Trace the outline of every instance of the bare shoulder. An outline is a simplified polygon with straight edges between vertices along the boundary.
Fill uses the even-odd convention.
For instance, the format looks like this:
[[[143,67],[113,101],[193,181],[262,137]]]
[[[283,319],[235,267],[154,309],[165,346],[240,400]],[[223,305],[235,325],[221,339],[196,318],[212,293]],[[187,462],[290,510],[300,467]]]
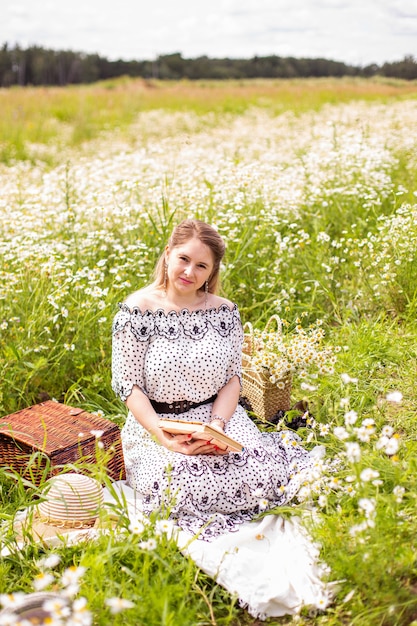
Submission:
[[[154,290],[149,287],[145,287],[129,295],[126,299],[124,303],[131,309],[137,308],[143,312],[147,310],[155,310],[158,306],[156,293],[155,295]]]
[[[223,305],[226,305],[229,309],[233,309],[236,305],[231,301],[225,298],[218,296],[214,294],[210,294],[210,296],[208,302],[208,306],[211,308],[218,308]]]

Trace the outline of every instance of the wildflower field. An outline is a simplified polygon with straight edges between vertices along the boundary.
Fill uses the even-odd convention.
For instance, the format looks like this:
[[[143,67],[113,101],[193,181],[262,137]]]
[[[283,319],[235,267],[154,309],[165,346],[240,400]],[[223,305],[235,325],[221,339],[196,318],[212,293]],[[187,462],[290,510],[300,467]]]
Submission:
[[[319,80],[150,84],[125,79],[89,87],[0,90],[0,416],[49,398],[99,413],[122,426],[126,412],[110,388],[111,324],[118,302],[146,282],[174,224],[194,215],[214,225],[228,243],[222,276],[222,293],[239,305],[243,322],[250,321],[257,333],[275,313],[283,319],[284,339],[297,338],[297,352],[319,349],[327,356],[322,363],[301,353],[304,365],[294,373],[292,401],[306,400],[310,411],[306,426],[298,430],[308,448],[322,443],[327,450],[291,506],[275,513],[300,516],[320,546],[330,581],[338,581],[335,598],[326,610],[266,621],[271,624],[386,626],[417,624],[417,392],[417,84],[392,81]],[[11,526],[16,512],[33,503],[39,489],[4,466],[0,470],[1,521],[0,541],[7,554],[0,559],[0,602],[6,606],[22,593],[51,588],[72,600],[71,617],[58,605],[54,624],[123,624],[151,626],[253,625],[258,623],[226,592],[179,553],[166,525],[159,518],[132,526],[122,515],[118,525],[89,542],[52,548],[30,539],[21,550],[15,541]]]

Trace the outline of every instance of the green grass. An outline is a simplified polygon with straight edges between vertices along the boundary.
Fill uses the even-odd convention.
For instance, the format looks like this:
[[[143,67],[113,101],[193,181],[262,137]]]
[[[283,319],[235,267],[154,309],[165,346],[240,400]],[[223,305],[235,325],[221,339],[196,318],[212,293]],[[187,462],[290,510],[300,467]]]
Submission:
[[[122,426],[126,408],[115,398],[110,386],[111,321],[118,301],[146,283],[173,224],[191,214],[215,224],[228,243],[222,283],[224,295],[237,302],[243,319],[260,328],[276,312],[292,327],[299,316],[306,325],[322,319],[326,344],[341,347],[333,374],[294,380],[292,400],[306,400],[315,419],[301,433],[308,446],[325,443],[329,465],[316,492],[288,510],[301,514],[307,503],[317,514],[304,520],[320,543],[333,580],[341,581],[334,603],[322,614],[268,620],[268,624],[407,626],[417,621],[416,570],[416,408],[415,375],[417,363],[416,285],[417,253],[417,145],[410,129],[416,121],[415,84],[392,81],[254,81],[226,83],[150,83],[122,80],[89,87],[1,91],[4,116],[0,125],[0,143],[2,147],[0,223],[0,413],[4,415],[49,397],[104,414]],[[60,548],[55,585],[59,587],[59,575],[73,564],[87,567],[79,586],[97,623],[254,626],[256,622],[221,588],[178,553],[175,544],[149,527],[143,536],[122,533],[128,522],[122,516],[120,529],[89,543]],[[16,511],[34,501],[39,491],[12,472],[0,468],[2,539],[12,550],[0,563],[0,592],[29,591],[40,569],[37,561],[51,550],[30,540],[24,550],[15,549],[10,524]],[[132,600],[136,606],[112,617],[104,601],[112,596]],[[345,445],[333,429],[346,427],[349,443],[359,445],[360,458],[348,458]],[[400,444],[397,452],[386,454],[380,436],[388,430]],[[361,478],[364,469],[380,473],[377,482]],[[376,506],[369,519],[360,505],[363,500]],[[138,544],[155,536],[157,547],[151,551]],[[386,400],[392,390],[403,394],[400,404]],[[345,426],[346,411],[357,413],[356,424]],[[356,431],[365,420],[369,430]]]
[[[48,163],[56,163],[60,158],[63,149],[77,147],[110,131],[126,132],[141,112],[162,109],[173,112],[192,112],[200,116],[200,123],[203,127],[213,123],[213,113],[217,122],[222,116],[240,114],[252,107],[260,107],[278,115],[287,111],[297,114],[310,110],[317,110],[327,104],[337,104],[357,100],[386,102],[404,98],[416,98],[417,88],[413,82],[377,79],[368,80],[355,78],[325,79],[264,80],[172,82],[135,80],[123,77],[91,85],[60,88],[30,87],[22,88],[16,87],[0,90],[0,104],[2,112],[0,123],[0,162],[11,163],[16,159],[36,160],[41,159]],[[151,135],[156,129],[147,129]]]

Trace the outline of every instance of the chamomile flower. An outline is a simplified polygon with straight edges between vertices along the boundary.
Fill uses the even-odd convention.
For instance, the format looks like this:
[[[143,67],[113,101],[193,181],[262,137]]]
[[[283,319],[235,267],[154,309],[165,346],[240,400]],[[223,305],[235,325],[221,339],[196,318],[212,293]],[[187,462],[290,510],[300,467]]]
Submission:
[[[344,427],[336,427],[333,429],[333,433],[336,438],[340,440],[344,440],[349,438],[350,435]]]
[[[37,564],[40,569],[52,569],[56,567],[61,562],[61,558],[58,554],[54,553],[53,553],[48,556],[40,560]]]
[[[36,576],[33,582],[33,587],[34,585],[35,590],[39,591],[44,589],[52,584],[55,580],[55,578],[53,574],[44,572],[42,572]]]
[[[174,521],[170,520],[157,520],[155,523],[155,533],[157,536],[162,535],[166,535],[169,539],[177,529],[176,525],[175,525]]]
[[[379,472],[370,468],[363,469],[360,475],[360,478],[362,482],[369,482],[379,477]]]
[[[403,396],[401,392],[399,391],[395,391],[388,393],[386,396],[386,400],[389,402],[398,404],[402,402]]]
[[[24,598],[26,594],[22,592],[15,592],[8,594],[0,594],[0,603],[3,607],[12,608],[18,605]]]
[[[399,440],[397,437],[393,436],[394,437],[389,438],[383,448],[385,452],[388,456],[392,456],[394,455],[398,452],[400,444],[399,445]]]
[[[50,614],[51,618],[60,619],[70,616],[71,612],[67,599],[63,598],[54,598],[46,600],[43,604],[43,608],[46,612]]]
[[[348,461],[354,463],[359,461],[361,457],[361,450],[359,444],[355,442],[346,442],[345,444],[345,448],[346,454]]]
[[[405,488],[397,485],[397,486],[394,487],[393,492],[395,499],[397,503],[401,503],[403,499],[405,492]]]
[[[139,547],[144,550],[148,551],[152,551],[156,549],[157,545],[157,541],[153,538],[151,538],[146,541],[143,541],[139,543]]]
[[[123,598],[113,597],[105,600],[105,604],[109,607],[112,614],[116,614],[121,612],[125,610],[133,608],[135,605],[133,602]]]
[[[350,376],[350,375],[346,373],[342,373],[341,375],[341,379],[344,384],[357,383],[358,381],[358,379]]]
[[[129,531],[133,534],[137,535],[141,535],[145,530],[145,526],[141,520],[135,517],[131,517],[130,519],[130,523],[128,527]]]
[[[347,426],[352,425],[357,421],[358,415],[356,411],[352,410],[346,412],[344,416],[345,425]]]
[[[61,583],[63,587],[69,587],[72,585],[78,585],[79,579],[83,576],[86,571],[86,568],[82,566],[71,566],[64,571],[61,578]]]

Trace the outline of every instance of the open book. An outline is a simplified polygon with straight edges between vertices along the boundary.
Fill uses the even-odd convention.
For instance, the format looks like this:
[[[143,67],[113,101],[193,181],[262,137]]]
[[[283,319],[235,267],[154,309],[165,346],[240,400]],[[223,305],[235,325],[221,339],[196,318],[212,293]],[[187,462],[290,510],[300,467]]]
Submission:
[[[174,434],[193,434],[193,438],[206,438],[208,442],[211,438],[216,440],[216,445],[219,443],[223,444],[223,450],[227,447],[234,451],[242,451],[243,447],[241,444],[230,437],[223,432],[216,429],[209,424],[203,422],[179,420],[175,419],[163,418],[159,420],[159,426],[165,431]]]

